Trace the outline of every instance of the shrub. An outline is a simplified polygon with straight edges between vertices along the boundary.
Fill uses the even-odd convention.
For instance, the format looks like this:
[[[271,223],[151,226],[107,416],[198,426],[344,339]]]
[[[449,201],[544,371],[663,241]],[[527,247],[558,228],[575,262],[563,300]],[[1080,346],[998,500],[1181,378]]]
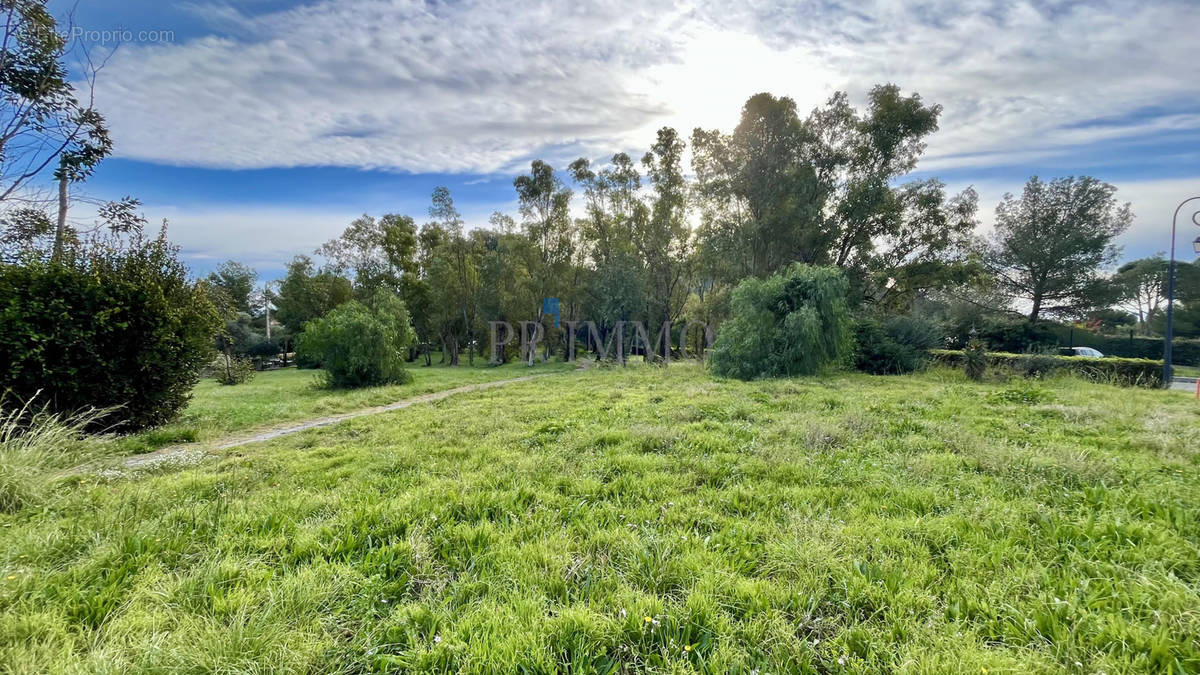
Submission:
[[[219,364],[215,372],[215,378],[221,385],[235,385],[244,383],[253,378],[256,373],[252,359],[244,357],[227,355],[219,359]]]
[[[1039,377],[1060,373],[1070,373],[1092,381],[1128,386],[1155,388],[1162,386],[1162,361],[1145,359],[1068,357],[1039,354],[1019,354],[992,352],[986,354],[986,362],[988,366],[999,368],[1027,377]],[[963,350],[934,350],[930,353],[936,361],[957,367],[964,364],[965,355]]]
[[[813,374],[824,368],[844,363],[852,349],[851,325],[846,300],[848,285],[842,271],[831,267],[816,267],[796,264],[765,279],[750,278],[744,280],[734,289],[731,301],[732,317],[722,325],[708,362],[716,374],[742,379]]]
[[[901,374],[915,371],[922,367],[928,356],[929,349],[939,346],[943,340],[940,331],[930,322],[904,316],[891,316],[881,321],[869,318],[856,321],[854,325],[855,340],[854,363],[856,369],[873,374]]]
[[[963,352],[963,359],[964,371],[968,378],[974,381],[982,381],[986,371],[987,361],[987,356],[984,343],[980,340],[976,338],[971,338]]]
[[[405,352],[415,338],[406,308],[394,294],[382,293],[372,299],[370,306],[354,301],[341,305],[322,318],[308,323],[298,340],[296,360],[322,363],[326,385],[337,388],[359,387],[408,382],[412,378],[403,365]]]
[[[115,408],[107,424],[122,422],[122,432],[168,422],[185,404],[212,352],[212,339],[221,322],[201,283],[188,281],[187,270],[163,236],[148,242],[138,236],[123,248],[104,246],[64,262],[34,261],[19,265],[0,265],[0,390],[26,402],[41,390],[51,413],[67,413],[86,408]]]

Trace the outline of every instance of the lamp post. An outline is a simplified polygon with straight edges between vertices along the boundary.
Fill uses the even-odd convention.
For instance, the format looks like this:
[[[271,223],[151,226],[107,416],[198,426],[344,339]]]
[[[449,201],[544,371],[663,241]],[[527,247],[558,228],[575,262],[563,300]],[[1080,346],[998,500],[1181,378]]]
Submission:
[[[1164,347],[1163,383],[1167,387],[1171,387],[1172,369],[1173,308],[1173,300],[1175,284],[1175,256],[1176,222],[1180,212],[1187,203],[1194,201],[1200,201],[1200,196],[1185,199],[1176,209],[1172,221],[1170,255],[1168,278],[1168,299]],[[1192,222],[1200,227],[1200,208],[1192,216]],[[1200,255],[1200,236],[1193,243],[1194,250]]]

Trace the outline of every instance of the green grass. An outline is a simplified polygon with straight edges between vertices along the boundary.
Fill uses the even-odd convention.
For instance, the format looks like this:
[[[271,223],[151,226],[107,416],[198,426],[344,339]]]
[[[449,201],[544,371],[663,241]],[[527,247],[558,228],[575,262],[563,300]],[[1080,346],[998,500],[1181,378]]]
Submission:
[[[334,390],[323,387],[318,380],[318,371],[291,368],[257,373],[248,383],[232,386],[221,385],[211,378],[201,381],[194,390],[193,398],[178,419],[168,425],[121,439],[120,447],[127,454],[143,453],[168,445],[208,440],[259,427],[336,414],[466,385],[541,373],[560,372],[571,369],[573,365],[559,362],[543,363],[530,367],[517,363],[496,367],[486,366],[486,358],[477,358],[475,367],[467,367],[465,358],[459,367],[409,365],[414,381],[401,385],[374,387],[355,390]]]
[[[969,383],[958,373],[939,371],[911,377],[846,376],[747,383],[714,380],[695,365],[595,370],[482,391],[238,449],[219,461],[150,473],[77,476],[62,483],[41,507],[0,516],[0,670],[24,672],[694,672],[1176,673],[1200,671],[1200,405],[1178,392],[1123,389],[1074,381]]]
[[[1200,367],[1194,366],[1189,366],[1173,365],[1173,375],[1181,377],[1200,377]]]

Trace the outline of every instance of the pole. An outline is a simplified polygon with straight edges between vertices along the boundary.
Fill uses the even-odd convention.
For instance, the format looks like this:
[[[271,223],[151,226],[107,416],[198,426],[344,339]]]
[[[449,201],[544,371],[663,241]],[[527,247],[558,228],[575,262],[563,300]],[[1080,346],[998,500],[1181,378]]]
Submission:
[[[1168,276],[1168,301],[1164,345],[1163,385],[1170,388],[1172,377],[1172,350],[1173,328],[1173,300],[1175,284],[1175,252],[1176,224],[1177,218],[1184,205],[1191,201],[1200,200],[1200,197],[1192,197],[1185,200],[1179,204],[1174,213],[1172,220],[1171,235],[1170,258]],[[1200,224],[1193,216],[1193,222]]]

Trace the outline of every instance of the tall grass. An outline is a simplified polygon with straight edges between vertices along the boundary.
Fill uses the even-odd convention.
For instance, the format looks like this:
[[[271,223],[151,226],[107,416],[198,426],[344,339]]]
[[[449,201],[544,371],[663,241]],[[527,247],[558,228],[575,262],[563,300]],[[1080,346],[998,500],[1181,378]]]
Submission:
[[[13,513],[39,500],[44,492],[48,472],[74,465],[102,440],[85,434],[85,429],[102,420],[111,411],[103,409],[89,409],[67,415],[53,413],[44,405],[38,407],[33,398],[20,405],[10,405],[0,396],[0,512]]]

